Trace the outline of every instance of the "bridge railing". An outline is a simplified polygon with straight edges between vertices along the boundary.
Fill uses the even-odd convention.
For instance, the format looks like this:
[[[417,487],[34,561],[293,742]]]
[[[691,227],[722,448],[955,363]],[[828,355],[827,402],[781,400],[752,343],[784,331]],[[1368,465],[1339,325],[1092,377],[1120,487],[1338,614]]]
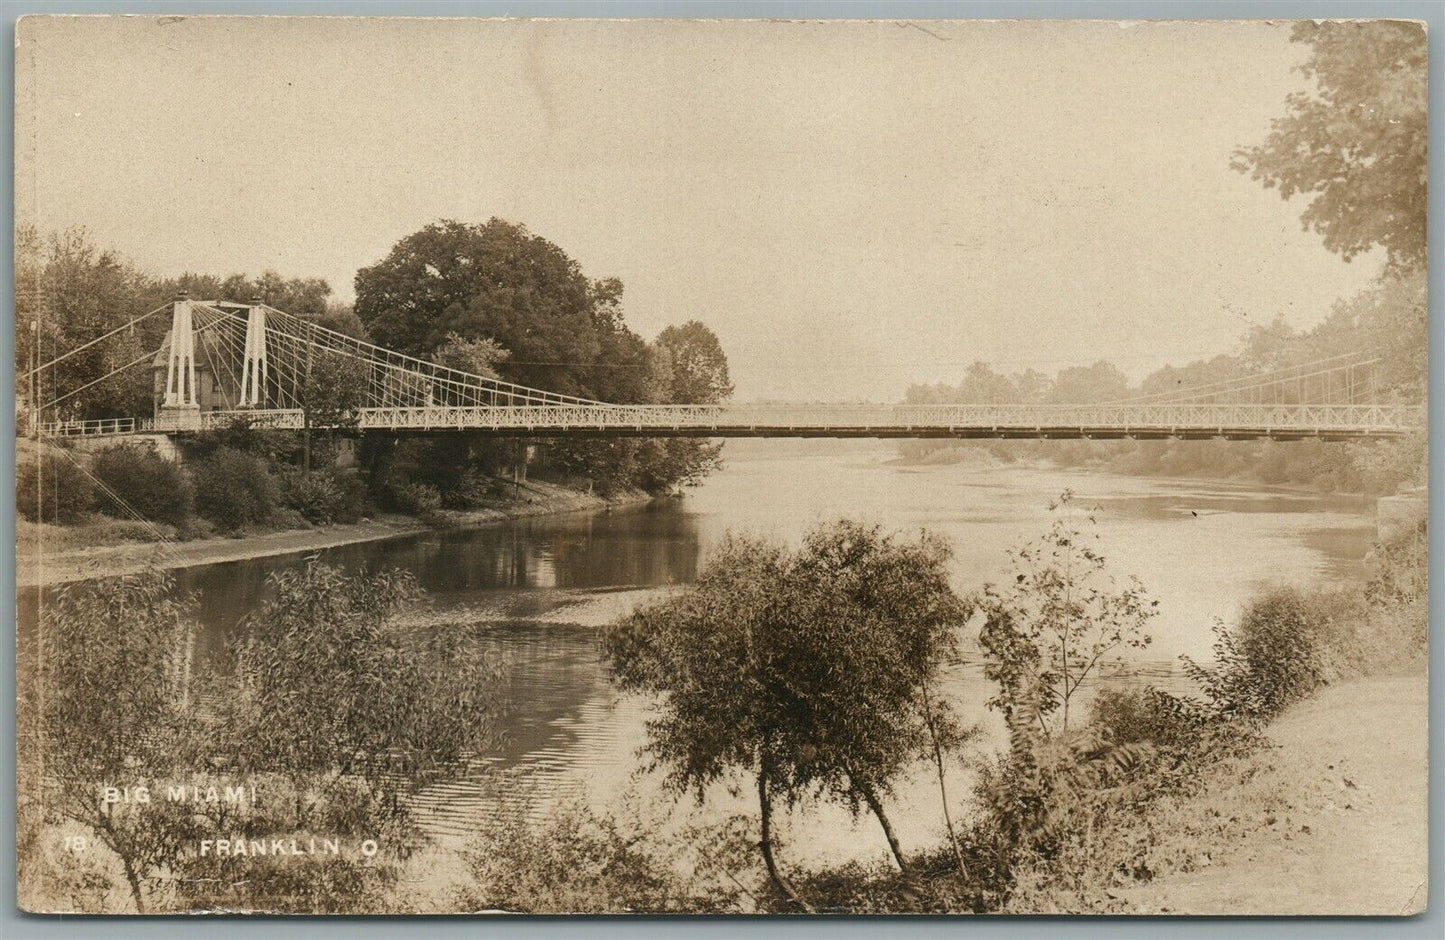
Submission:
[[[150,422],[144,419],[126,418],[113,418],[107,419],[61,421],[40,423],[35,430],[42,436],[65,437],[87,437],[138,433],[148,430]]]
[[[588,429],[640,432],[681,430],[742,432],[756,430],[929,431],[975,431],[1047,436],[1050,431],[1070,433],[1307,433],[1404,433],[1424,426],[1425,406],[1393,404],[1315,405],[1270,405],[1163,403],[1072,405],[909,405],[825,404],[620,405],[580,404],[395,407],[361,408],[355,419],[359,430],[480,429],[498,431],[564,431]],[[151,432],[168,433],[227,428],[242,422],[255,429],[302,429],[306,423],[301,409],[245,409],[228,411],[164,413],[153,420],[125,418],[51,423],[40,427],[41,434],[57,436],[95,436]]]
[[[1049,405],[722,404],[718,405],[579,405],[557,406],[381,408],[361,409],[360,428],[423,429],[437,428],[542,429],[751,429],[984,429],[1034,431],[1053,429],[1143,430],[1147,429],[1353,431],[1406,431],[1423,424],[1423,406],[1400,405],[1263,405],[1148,403],[1143,404]]]

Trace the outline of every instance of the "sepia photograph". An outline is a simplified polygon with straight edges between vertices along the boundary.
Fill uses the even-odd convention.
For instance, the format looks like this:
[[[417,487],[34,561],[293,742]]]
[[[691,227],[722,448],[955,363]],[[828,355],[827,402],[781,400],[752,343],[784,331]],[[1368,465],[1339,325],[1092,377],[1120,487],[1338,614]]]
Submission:
[[[514,19],[353,16],[28,15],[16,22],[14,128],[16,898],[29,915],[1420,915],[1428,908],[1427,28],[1415,19],[1009,20]]]

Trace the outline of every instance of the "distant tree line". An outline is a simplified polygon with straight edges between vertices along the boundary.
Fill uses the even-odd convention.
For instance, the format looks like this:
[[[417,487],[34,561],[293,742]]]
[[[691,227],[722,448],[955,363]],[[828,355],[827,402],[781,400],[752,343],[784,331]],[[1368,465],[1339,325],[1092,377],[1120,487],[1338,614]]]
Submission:
[[[1302,21],[1293,25],[1291,39],[1311,50],[1299,70],[1313,87],[1290,95],[1264,143],[1237,149],[1231,166],[1288,199],[1301,194],[1310,199],[1300,218],[1304,228],[1320,234],[1326,248],[1347,260],[1372,250],[1382,250],[1386,262],[1373,284],[1359,295],[1338,301],[1324,323],[1299,333],[1281,319],[1250,330],[1234,353],[1155,371],[1134,388],[1118,368],[1107,362],[1066,369],[1051,378],[1032,370],[1002,376],[980,361],[972,364],[959,385],[913,386],[906,395],[909,403],[1044,402],[1077,403],[1101,402],[1230,380],[1358,351],[1377,350],[1384,359],[1375,375],[1375,394],[1387,402],[1424,403],[1427,389],[1426,277],[1427,123],[1426,47],[1420,25],[1401,21]],[[1412,439],[1382,444],[1286,445],[1203,442],[1055,442],[984,445],[1000,458],[1044,457],[1066,465],[1093,464],[1129,472],[1253,477],[1265,482],[1310,484],[1326,490],[1385,492],[1424,478],[1424,432]],[[940,442],[908,442],[902,452],[912,460],[962,460],[980,451]]]

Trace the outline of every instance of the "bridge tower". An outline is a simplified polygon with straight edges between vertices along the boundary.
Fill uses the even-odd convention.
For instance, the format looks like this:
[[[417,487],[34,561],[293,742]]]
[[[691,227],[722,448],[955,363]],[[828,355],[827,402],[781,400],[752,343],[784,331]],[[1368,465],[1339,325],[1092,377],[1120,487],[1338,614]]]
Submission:
[[[199,421],[200,404],[196,377],[195,344],[191,305],[187,293],[181,292],[174,301],[172,325],[167,363],[166,384],[160,417],[183,423],[193,416],[195,423]]]
[[[240,393],[239,408],[264,406],[266,394],[267,371],[266,334],[266,312],[260,298],[253,298],[249,305]]]

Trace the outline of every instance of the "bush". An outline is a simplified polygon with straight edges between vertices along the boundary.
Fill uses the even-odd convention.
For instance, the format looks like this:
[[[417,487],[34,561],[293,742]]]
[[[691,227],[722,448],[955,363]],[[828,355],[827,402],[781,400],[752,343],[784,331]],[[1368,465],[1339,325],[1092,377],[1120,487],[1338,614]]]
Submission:
[[[1222,715],[1267,720],[1337,676],[1329,664],[1330,652],[1339,636],[1349,630],[1348,620],[1362,620],[1367,612],[1345,592],[1306,594],[1293,587],[1277,587],[1266,590],[1246,607],[1233,631],[1216,621],[1215,664],[1204,667],[1185,657],[1186,673],[1199,684],[1210,705]]]
[[[306,521],[320,525],[328,525],[333,522],[344,497],[342,490],[329,475],[321,472],[309,474],[293,469],[282,472],[278,477],[281,504],[299,513]]]
[[[1208,715],[1202,710],[1191,706],[1189,702],[1157,689],[1156,688],[1102,689],[1093,703],[1092,723],[1106,740],[1116,744],[1147,743],[1163,748],[1186,749],[1196,744],[1208,723]]]
[[[357,474],[320,470],[308,474],[289,468],[278,475],[282,506],[297,512],[308,522],[318,525],[356,522],[371,510],[369,493]]]
[[[45,522],[59,524],[73,524],[82,520],[93,507],[94,487],[86,473],[67,454],[46,447],[30,455],[17,455],[16,509],[20,516],[33,522]]]
[[[97,453],[92,469],[94,475],[130,509],[146,519],[180,526],[189,518],[193,510],[193,490],[189,479],[180,464],[162,457],[152,446],[131,443],[110,446]],[[111,498],[103,498],[98,501],[100,510],[119,519],[130,515]]]
[[[264,458],[222,446],[197,465],[195,475],[197,482],[195,502],[197,511],[223,529],[234,532],[246,526],[267,521],[278,506],[277,487]]]
[[[524,811],[500,811],[463,853],[472,882],[455,894],[456,905],[467,910],[502,910],[540,914],[597,913],[736,913],[742,911],[743,892],[731,873],[747,866],[743,858],[753,848],[738,819],[669,837],[659,837],[635,820],[623,822],[576,804],[564,804],[535,822]]]
[[[393,484],[387,488],[392,504],[401,512],[424,517],[435,513],[441,508],[442,502],[439,491],[435,487],[422,483],[409,482]]]
[[[468,466],[461,469],[454,482],[443,494],[442,499],[449,508],[462,509],[476,508],[485,504],[491,489],[491,485],[487,478],[475,467]]]

